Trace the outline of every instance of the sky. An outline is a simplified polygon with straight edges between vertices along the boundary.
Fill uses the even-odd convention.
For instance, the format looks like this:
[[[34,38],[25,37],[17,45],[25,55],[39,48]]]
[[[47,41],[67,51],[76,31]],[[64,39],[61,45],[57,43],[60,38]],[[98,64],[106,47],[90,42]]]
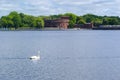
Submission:
[[[0,0],[0,17],[3,16],[7,15],[12,11],[16,11],[20,13],[25,13],[25,14],[37,16],[42,15],[49,15],[60,14],[69,13],[73,13],[77,15],[82,15],[90,13],[93,14],[103,16],[105,15],[110,16],[120,16],[120,0]]]

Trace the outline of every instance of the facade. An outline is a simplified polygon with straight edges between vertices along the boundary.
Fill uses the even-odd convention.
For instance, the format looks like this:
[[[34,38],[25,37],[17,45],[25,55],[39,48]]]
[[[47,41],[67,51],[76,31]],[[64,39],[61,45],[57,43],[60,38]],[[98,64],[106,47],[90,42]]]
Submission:
[[[62,17],[58,19],[52,20],[45,20],[45,28],[54,28],[63,29],[67,29],[69,24],[69,17],[65,17],[67,16],[63,17]]]

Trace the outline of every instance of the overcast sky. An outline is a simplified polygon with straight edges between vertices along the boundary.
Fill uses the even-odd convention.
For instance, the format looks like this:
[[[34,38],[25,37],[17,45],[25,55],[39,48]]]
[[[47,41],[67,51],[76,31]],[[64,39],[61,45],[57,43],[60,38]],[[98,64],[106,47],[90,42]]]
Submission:
[[[73,13],[79,15],[83,15],[89,13],[95,14],[97,15],[101,15],[116,16],[120,16],[120,0],[0,0],[0,17],[8,14],[12,11],[22,12],[23,13],[32,15],[36,16],[41,15],[45,15],[60,14],[69,13],[67,12]]]

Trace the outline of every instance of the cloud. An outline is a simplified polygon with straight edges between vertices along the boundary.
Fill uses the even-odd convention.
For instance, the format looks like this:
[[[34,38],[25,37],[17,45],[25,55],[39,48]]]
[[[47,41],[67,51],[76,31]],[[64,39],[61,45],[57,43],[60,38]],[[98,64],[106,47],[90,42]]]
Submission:
[[[105,4],[114,3],[116,1],[112,0],[99,0],[101,1],[97,0],[99,1],[95,1],[91,4]]]
[[[120,4],[119,6],[120,1],[118,0],[0,0],[0,12],[1,12],[0,16],[6,15],[10,13],[12,11],[16,11],[28,14],[37,16],[40,15],[46,15],[57,14],[70,12],[74,13],[78,15],[81,15],[89,13],[100,15],[109,15],[120,16]]]

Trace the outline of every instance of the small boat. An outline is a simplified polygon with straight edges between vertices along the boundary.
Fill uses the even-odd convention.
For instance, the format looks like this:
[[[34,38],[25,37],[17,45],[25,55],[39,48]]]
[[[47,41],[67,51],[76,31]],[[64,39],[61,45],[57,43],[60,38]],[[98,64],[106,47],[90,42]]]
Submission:
[[[41,51],[38,51],[38,55],[36,56],[31,56],[30,59],[33,60],[39,60],[40,58],[40,54],[39,56],[40,52]]]

